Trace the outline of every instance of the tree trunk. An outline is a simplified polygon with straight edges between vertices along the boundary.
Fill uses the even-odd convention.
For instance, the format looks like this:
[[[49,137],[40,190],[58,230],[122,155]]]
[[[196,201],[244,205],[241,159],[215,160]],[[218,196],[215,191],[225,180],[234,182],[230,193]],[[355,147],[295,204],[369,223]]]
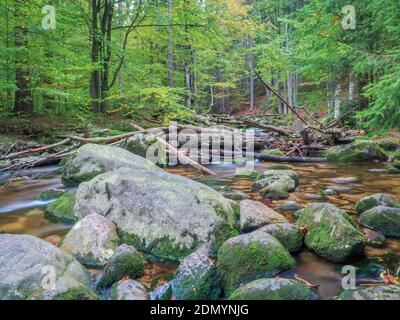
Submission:
[[[335,88],[335,95],[334,112],[334,118],[337,119],[340,117],[341,107],[341,94],[342,88],[341,90],[341,85],[342,84],[338,83]]]
[[[14,29],[16,53],[15,56],[15,63],[16,67],[15,74],[16,87],[15,96],[14,112],[18,113],[29,114],[33,114],[33,103],[29,70],[28,51],[28,30],[26,24],[27,17],[25,17],[24,12],[27,1],[23,0],[15,3],[15,8],[14,12],[15,18],[15,25]]]
[[[92,70],[91,75],[90,87],[92,106],[92,112],[100,112],[101,110],[100,102],[101,96],[101,76],[98,64],[99,64],[99,56],[100,48],[98,24],[98,14],[100,7],[98,0],[89,0],[91,5],[92,14],[91,35],[91,61],[94,69]]]
[[[254,111],[255,104],[254,85],[254,56],[253,52],[250,52],[249,55],[248,59],[249,71],[250,71],[249,76],[249,85],[250,103],[250,110],[251,112]],[[254,47],[254,40],[251,40],[251,38],[248,42],[248,46],[250,50]]]
[[[172,50],[173,45],[172,32],[172,27],[169,27],[168,32],[168,54],[167,58],[168,60],[167,64],[168,72],[168,87],[173,87],[173,48]],[[168,0],[168,11],[169,23],[173,24],[172,23],[172,0]]]

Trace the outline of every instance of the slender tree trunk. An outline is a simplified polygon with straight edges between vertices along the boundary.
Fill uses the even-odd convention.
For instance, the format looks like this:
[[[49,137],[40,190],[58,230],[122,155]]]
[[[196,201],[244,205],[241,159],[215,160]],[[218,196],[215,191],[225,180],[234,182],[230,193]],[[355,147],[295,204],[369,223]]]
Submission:
[[[186,60],[185,63],[185,87],[187,91],[187,93],[185,97],[185,104],[187,108],[191,108],[191,75],[189,63]]]
[[[172,27],[169,27],[168,32],[168,55],[167,59],[168,59],[167,65],[168,71],[168,85],[169,87],[173,87],[173,50]],[[172,17],[173,19],[172,11],[173,3],[172,5],[172,0],[168,0],[168,15],[171,25],[172,23]]]
[[[101,94],[101,76],[98,64],[99,64],[99,58],[100,46],[98,24],[98,13],[100,9],[98,0],[89,0],[91,5],[92,14],[91,35],[91,61],[94,69],[92,70],[91,75],[90,88],[92,104],[92,112],[100,112],[101,110],[100,102]]]
[[[249,71],[249,84],[250,104],[250,112],[254,111],[255,105],[255,101],[254,82],[254,56],[253,52],[250,52],[249,55],[248,59]],[[254,40],[250,39],[249,38],[248,45],[248,46],[251,51],[254,46]]]
[[[28,4],[26,0],[15,2],[15,8],[14,12],[15,18],[15,25],[14,30],[16,54],[15,55],[15,63],[16,67],[15,74],[16,87],[15,96],[14,112],[18,113],[29,114],[33,114],[33,104],[32,91],[30,79],[28,55],[28,30],[26,24],[26,16],[24,13]]]
[[[353,80],[352,72],[350,72],[349,75],[349,90],[348,99],[349,101],[353,101],[354,99],[355,84]]]
[[[341,96],[342,88],[340,83],[338,83],[335,88],[335,95],[334,112],[334,118],[337,119],[340,117],[341,109]]]

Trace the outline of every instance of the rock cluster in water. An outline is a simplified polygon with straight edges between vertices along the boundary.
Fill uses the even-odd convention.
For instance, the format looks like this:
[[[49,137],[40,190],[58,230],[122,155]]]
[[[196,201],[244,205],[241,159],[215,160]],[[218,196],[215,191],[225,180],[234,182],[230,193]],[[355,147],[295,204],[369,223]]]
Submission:
[[[46,215],[50,218],[75,223],[58,247],[32,236],[0,234],[0,299],[94,299],[105,298],[113,300],[180,299],[225,299],[309,300],[318,298],[317,292],[300,280],[275,277],[295,266],[296,262],[292,255],[305,246],[323,258],[336,262],[348,262],[360,256],[367,242],[366,236],[346,212],[330,204],[312,204],[304,208],[289,202],[281,208],[286,212],[294,212],[299,218],[293,225],[282,215],[262,203],[250,200],[242,194],[233,195],[229,201],[220,193],[204,185],[186,178],[165,172],[139,156],[121,148],[85,144],[66,165],[63,174],[64,184],[78,186],[77,191],[59,192],[53,196],[59,198],[48,206]],[[299,175],[291,169],[275,167],[262,173],[250,172],[251,177],[256,180],[250,188],[268,199],[284,199],[299,186]],[[357,204],[361,224],[389,236],[396,234],[397,228],[383,229],[381,221],[397,221],[397,201],[385,195],[376,195]],[[139,277],[143,275],[148,256],[180,262],[172,281],[151,291],[140,282]],[[400,293],[389,287],[370,292],[357,291],[340,295],[338,299],[349,297],[394,297]],[[88,266],[104,269],[94,282],[87,270]],[[131,140],[129,148],[140,147],[145,151],[148,141]],[[377,236],[369,232],[370,237]]]

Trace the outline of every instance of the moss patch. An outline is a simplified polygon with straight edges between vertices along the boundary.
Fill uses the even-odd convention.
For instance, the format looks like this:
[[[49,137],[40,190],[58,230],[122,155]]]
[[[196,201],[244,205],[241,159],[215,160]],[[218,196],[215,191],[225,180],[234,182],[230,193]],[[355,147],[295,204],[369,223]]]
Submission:
[[[76,198],[76,191],[71,191],[66,193],[49,205],[46,209],[46,218],[67,223],[73,223],[77,221],[76,217],[74,215],[74,209]]]

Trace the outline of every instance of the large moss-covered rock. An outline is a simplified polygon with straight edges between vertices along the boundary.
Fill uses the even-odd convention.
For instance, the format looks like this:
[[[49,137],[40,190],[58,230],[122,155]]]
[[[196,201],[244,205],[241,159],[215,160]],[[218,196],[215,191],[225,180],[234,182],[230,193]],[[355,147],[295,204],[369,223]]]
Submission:
[[[346,145],[337,146],[329,149],[325,154],[325,155],[329,161],[342,162],[360,162],[377,160],[382,161],[387,161],[387,156],[381,148],[378,142],[372,141],[356,141],[356,142]]]
[[[378,206],[364,212],[360,215],[359,219],[359,223],[364,226],[373,230],[381,233],[386,236],[391,237],[400,238],[400,208],[395,208],[383,206]]]
[[[400,140],[399,138],[395,138],[390,137],[386,138],[383,138],[377,141],[377,142],[381,148],[385,151],[395,151],[395,150],[400,148]]]
[[[314,300],[318,298],[318,294],[308,286],[302,282],[293,279],[275,278],[265,278],[261,279],[255,280],[238,288],[229,298],[229,300]]]
[[[299,252],[303,244],[303,239],[304,235],[297,226],[289,223],[279,223],[275,224],[271,224],[264,227],[259,230],[270,234],[281,242],[281,243],[290,253],[294,253]]]
[[[218,254],[218,267],[222,282],[225,292],[228,297],[240,286],[256,279],[272,277],[281,272],[289,269],[293,267],[295,262],[286,249],[278,240],[266,232],[254,231],[254,232],[238,236],[227,240],[221,247]]]
[[[85,144],[77,150],[76,154],[65,164],[63,174],[61,178],[65,186],[77,186],[82,182],[87,181],[102,173],[124,167],[140,170],[161,170],[150,162],[143,158],[128,151],[118,147],[94,144]]]
[[[90,275],[72,256],[65,253],[55,246],[45,241],[35,237],[27,235],[20,235],[0,234],[0,300],[20,300],[33,299],[37,300],[60,299],[68,299],[72,300],[83,299],[97,299],[96,294],[90,289]]]
[[[215,300],[219,299],[222,291],[217,270],[214,261],[211,260],[208,255],[208,251],[206,247],[203,247],[198,250],[187,257],[183,260],[176,271],[174,279],[171,283],[174,296],[179,300]]]
[[[304,208],[304,206],[300,205],[294,201],[288,201],[286,202],[280,206],[279,205],[279,210],[283,211],[284,212],[288,212],[293,213]]]
[[[60,247],[63,251],[72,255],[80,262],[85,265],[92,267],[103,267],[107,262],[110,257],[114,254],[114,250],[117,248],[119,240],[115,226],[110,220],[99,214],[94,213],[85,217],[76,223],[73,227],[67,234],[63,240]]]
[[[68,223],[72,223],[78,220],[74,215],[74,210],[76,195],[76,191],[69,191],[53,202],[47,207],[45,215],[47,219],[54,220]]]
[[[118,228],[122,241],[142,250],[147,251],[160,258],[179,260],[193,252],[203,244],[208,243],[216,251],[227,238],[237,234],[233,209],[222,195],[209,187],[184,177],[157,170],[135,170],[123,168],[100,175],[88,182],[83,183],[79,186],[76,199],[75,212],[78,217],[83,217],[92,213],[98,213],[108,217]]]
[[[305,245],[320,256],[325,258],[334,262],[344,262],[354,258],[362,253],[366,243],[366,239],[362,232],[358,229],[350,216],[344,211],[331,204],[321,203],[313,203],[303,210],[296,224],[300,227],[307,227],[308,231],[305,236]]]
[[[355,208],[357,213],[360,214],[363,212],[378,206],[396,207],[400,207],[400,203],[397,201],[395,197],[389,194],[385,194],[379,193],[380,194],[375,194],[364,198],[358,201]]]
[[[340,295],[336,297],[336,300],[400,300],[400,286],[396,285],[387,285],[385,286],[375,286],[364,288],[359,288],[352,290],[347,290],[343,291]]]
[[[134,247],[124,244],[122,244],[115,250],[104,269],[104,271],[98,285],[99,288],[107,287],[126,276],[132,279],[134,279],[144,273],[145,261],[141,253],[138,252]]]
[[[247,232],[254,230],[262,226],[273,223],[278,223],[287,222],[286,218],[269,207],[261,202],[249,200],[244,200],[240,202],[240,227],[242,231]]]
[[[144,285],[137,281],[133,280],[122,280],[116,283],[115,283],[111,291],[110,300],[148,300],[148,296],[147,291]]]

